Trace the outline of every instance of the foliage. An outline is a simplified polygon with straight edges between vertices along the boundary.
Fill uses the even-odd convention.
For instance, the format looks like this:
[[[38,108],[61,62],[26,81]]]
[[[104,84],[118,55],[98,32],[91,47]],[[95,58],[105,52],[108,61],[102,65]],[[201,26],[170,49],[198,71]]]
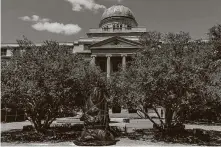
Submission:
[[[30,41],[25,38],[22,40],[18,40],[19,48],[15,50],[9,65],[4,67],[2,73],[2,102],[7,105],[13,103],[18,107],[24,108],[28,118],[34,125],[35,129],[39,132],[44,132],[56,118],[64,111],[71,111],[74,109],[82,109],[86,101],[93,91],[94,87],[98,86],[103,88],[107,91],[107,86],[106,77],[100,70],[100,69],[94,66],[90,66],[88,62],[78,54],[72,54],[71,49],[66,46],[60,46],[57,42],[51,41],[45,41],[42,46],[36,46]]]
[[[210,43],[211,42],[212,42],[215,49],[215,52],[216,56],[214,58],[215,62],[217,60],[221,60],[221,24],[218,24],[209,29],[209,33],[208,34]]]
[[[80,136],[83,126],[69,125],[61,125],[59,126],[53,126],[49,129],[47,133],[44,134],[36,132],[32,130],[28,131],[20,130],[14,130],[10,131],[2,132],[1,137],[2,142],[25,142],[43,142],[66,141],[71,141],[75,140],[78,136]]]
[[[170,136],[161,132],[157,130],[151,129],[139,129],[134,132],[128,134],[128,138],[129,138],[133,140],[141,140],[146,141],[159,142],[159,141],[163,142],[172,143],[170,144],[176,143],[188,145],[195,145],[214,146],[219,146],[221,142],[220,141],[221,136],[221,132],[217,131],[208,130],[198,129],[188,129],[181,132],[173,132],[173,134],[174,135]]]
[[[36,46],[31,42],[25,38],[24,40],[19,40],[19,50],[23,50],[22,54],[14,54],[13,58],[10,60],[10,64],[2,70],[2,103],[8,104],[13,103],[19,107],[25,109],[28,118],[34,125],[35,129],[39,132],[44,132],[45,129],[48,128],[58,115],[60,110],[61,111],[69,107],[73,108],[81,106],[77,102],[75,98],[77,94],[78,88],[78,69],[83,65],[84,61],[79,55],[72,54],[70,48],[66,46],[60,46],[57,42],[51,41],[45,41],[42,46]]]
[[[209,89],[212,81],[211,76],[216,71],[217,67],[221,67],[219,63],[214,69],[213,63],[214,51],[213,44],[205,42],[200,40],[192,41],[188,33],[181,32],[176,34],[170,33],[166,34],[163,36],[156,32],[152,32],[147,35],[145,35],[143,40],[141,37],[141,42],[144,46],[144,49],[138,52],[134,57],[130,67],[129,66],[125,72],[118,73],[120,74],[114,78],[117,83],[115,86],[121,89],[122,94],[121,98],[123,103],[133,107],[144,114],[145,117],[150,119],[158,129],[165,128],[184,123],[185,120],[189,112],[196,110],[207,105],[208,100],[213,98],[214,91]],[[159,118],[160,116],[156,109],[158,106],[165,108],[165,122],[160,120],[161,124],[157,124],[145,111],[145,107],[153,109],[157,114]]]
[[[218,24],[209,29],[209,34],[208,32],[209,37],[209,41],[212,45],[214,50],[212,51],[214,52],[213,61],[210,67],[212,70],[212,72],[210,74],[210,78],[211,82],[209,88],[210,92],[211,90],[212,97],[214,97],[214,98],[209,104],[209,105],[206,110],[212,111],[213,115],[215,114],[215,117],[221,120],[221,81],[221,42],[221,24]]]
[[[220,41],[221,39],[221,24],[218,24],[209,29],[209,33],[208,33],[210,40],[215,41]]]
[[[107,86],[106,77],[104,73],[101,73],[101,71],[98,67],[94,66],[89,66],[87,62],[85,62],[77,69],[76,73],[76,77],[78,80],[77,85],[79,85],[75,88],[77,88],[76,100],[82,104],[84,105],[86,100],[88,99],[93,92],[95,86],[96,87],[103,87],[107,92]]]

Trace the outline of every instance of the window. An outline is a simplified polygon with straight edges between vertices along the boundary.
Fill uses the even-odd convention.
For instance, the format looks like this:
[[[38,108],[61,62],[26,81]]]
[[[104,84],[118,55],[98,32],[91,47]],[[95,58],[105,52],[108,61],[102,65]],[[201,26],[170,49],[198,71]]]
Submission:
[[[131,30],[132,26],[131,28],[131,25],[127,25],[127,29],[130,30]]]
[[[117,30],[121,30],[119,23],[118,25],[117,23]]]
[[[122,24],[113,24],[113,30],[122,30]]]
[[[104,31],[108,31],[109,29],[108,25],[107,27],[106,25],[103,29]]]
[[[120,24],[120,30],[122,30],[122,24]]]
[[[6,56],[7,54],[7,49],[3,48],[1,50],[1,56]]]
[[[115,28],[115,24],[113,24],[113,30],[115,30],[116,26]]]

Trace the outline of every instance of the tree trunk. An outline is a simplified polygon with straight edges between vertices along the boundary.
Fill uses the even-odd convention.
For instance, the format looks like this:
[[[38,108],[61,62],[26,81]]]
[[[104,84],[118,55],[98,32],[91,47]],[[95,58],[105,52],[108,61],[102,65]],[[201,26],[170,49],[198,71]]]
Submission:
[[[17,108],[16,110],[15,121],[17,121]]]
[[[34,127],[35,131],[39,133],[44,133],[42,134],[46,133],[51,124],[52,124],[53,120],[55,120],[55,118],[51,118],[51,119],[43,123],[42,122],[41,120],[38,120],[38,118],[35,118],[31,117],[31,121],[34,125]]]
[[[5,122],[7,122],[7,109],[5,109]]]
[[[162,127],[153,120],[148,114],[148,113],[145,112],[145,110],[140,108],[141,109],[137,109],[137,114],[141,117],[143,116],[139,115],[138,111],[139,113],[139,111],[145,115],[145,118],[149,119],[153,124],[154,127],[160,131],[162,131]]]
[[[165,126],[167,127],[171,127],[172,124],[173,114],[174,113],[172,109],[170,108],[172,107],[166,107],[165,112]]]
[[[35,124],[35,130],[39,133],[44,133],[42,134],[46,133],[46,132],[48,128],[43,125],[45,124],[40,124],[38,122],[36,126]]]

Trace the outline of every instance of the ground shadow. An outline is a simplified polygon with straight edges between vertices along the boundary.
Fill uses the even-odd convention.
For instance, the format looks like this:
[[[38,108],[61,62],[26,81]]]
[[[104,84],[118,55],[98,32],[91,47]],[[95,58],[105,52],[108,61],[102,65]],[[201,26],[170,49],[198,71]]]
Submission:
[[[169,135],[160,132],[154,129],[142,129],[134,130],[136,131],[130,133],[122,132],[122,130],[117,127],[111,127],[111,130],[115,137],[117,137],[117,141],[118,141],[122,138],[128,138],[132,140],[140,140],[147,141],[156,142],[177,143],[187,145],[193,145],[216,146],[221,146],[221,132],[219,131],[208,131],[200,129],[186,129],[185,131],[179,132],[175,132]],[[34,130],[12,130],[4,132],[1,133],[1,141],[4,142],[8,142],[13,143],[11,142],[22,143],[28,143],[32,142],[36,143],[49,142],[53,142],[53,143],[70,141],[72,142],[78,138],[81,134],[83,128],[83,124],[79,124],[75,125],[67,125],[55,126],[51,127],[45,134],[35,132]]]
[[[45,133],[44,134],[35,132],[33,129],[27,130],[12,130],[4,132],[1,133],[1,141],[4,142],[19,142],[23,143],[32,142],[57,142],[72,141],[76,139],[76,138],[80,136],[83,126],[81,125],[77,125],[69,126],[65,125],[63,126],[56,126],[52,127]]]
[[[221,132],[219,131],[210,131],[199,129],[187,129],[181,132],[174,132],[174,133],[169,135],[167,134],[162,133],[154,129],[138,129],[140,130],[135,130],[134,132],[126,134],[129,139],[136,140],[140,140],[140,139],[153,142],[158,142],[160,141],[168,143],[177,143],[189,145],[197,145],[216,146],[221,146]]]

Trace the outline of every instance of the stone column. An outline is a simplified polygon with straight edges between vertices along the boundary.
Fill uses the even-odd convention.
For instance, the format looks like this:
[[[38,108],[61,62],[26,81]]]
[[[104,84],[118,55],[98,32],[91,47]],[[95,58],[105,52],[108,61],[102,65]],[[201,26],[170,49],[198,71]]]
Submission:
[[[122,67],[124,71],[126,68],[126,59],[127,55],[125,54],[120,55],[122,56]]]
[[[107,59],[107,78],[111,77],[110,76],[111,70],[111,63],[109,62],[111,62],[110,59],[110,57],[113,55],[106,55]]]
[[[94,66],[96,65],[96,55],[91,55],[91,59],[90,64]]]

